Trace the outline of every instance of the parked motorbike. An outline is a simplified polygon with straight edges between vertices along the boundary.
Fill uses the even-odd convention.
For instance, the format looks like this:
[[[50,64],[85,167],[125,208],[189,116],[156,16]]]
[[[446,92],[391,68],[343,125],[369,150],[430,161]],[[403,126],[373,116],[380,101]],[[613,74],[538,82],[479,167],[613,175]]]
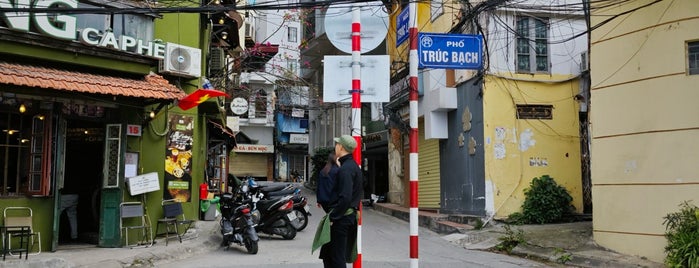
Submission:
[[[291,195],[293,203],[293,211],[287,216],[297,231],[302,231],[308,226],[308,217],[313,215],[310,212],[310,208],[308,204],[307,198],[300,194],[301,190],[296,187],[292,184],[260,186],[255,183],[253,178],[248,178],[247,181],[248,188],[251,198],[256,201],[259,200],[271,199]]]
[[[254,205],[257,209],[253,211],[253,220],[260,219],[256,221],[255,231],[266,233],[272,235],[279,235],[288,240],[295,238],[297,231],[292,223],[292,219],[295,214],[293,213],[293,201],[291,200],[292,196],[286,196],[270,200],[264,199],[257,201]]]
[[[248,200],[242,199],[244,196],[240,195],[236,196],[230,193],[224,193],[221,197],[221,208],[222,216],[220,221],[221,233],[223,237],[222,246],[230,247],[234,243],[245,247],[249,254],[257,254],[259,237],[258,237]]]

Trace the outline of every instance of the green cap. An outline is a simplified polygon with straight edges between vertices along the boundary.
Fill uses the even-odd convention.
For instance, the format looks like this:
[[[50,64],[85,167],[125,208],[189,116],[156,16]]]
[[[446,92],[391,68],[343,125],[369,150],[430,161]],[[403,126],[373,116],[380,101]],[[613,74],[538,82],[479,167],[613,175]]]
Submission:
[[[356,140],[351,136],[347,135],[342,135],[342,136],[334,138],[335,142],[340,144],[349,152],[353,152],[354,150],[357,146]]]

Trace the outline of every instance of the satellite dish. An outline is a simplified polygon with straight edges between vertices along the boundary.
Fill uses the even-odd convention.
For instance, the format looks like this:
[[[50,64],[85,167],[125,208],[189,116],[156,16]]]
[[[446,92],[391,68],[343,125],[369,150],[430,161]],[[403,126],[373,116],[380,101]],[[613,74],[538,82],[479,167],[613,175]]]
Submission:
[[[360,52],[365,53],[375,49],[385,38],[388,28],[388,15],[383,9],[383,3],[380,1],[364,2],[360,8],[361,40]],[[330,42],[340,51],[350,54],[352,53],[351,27],[352,23],[352,4],[333,4],[328,9],[325,15],[324,25],[326,33]]]

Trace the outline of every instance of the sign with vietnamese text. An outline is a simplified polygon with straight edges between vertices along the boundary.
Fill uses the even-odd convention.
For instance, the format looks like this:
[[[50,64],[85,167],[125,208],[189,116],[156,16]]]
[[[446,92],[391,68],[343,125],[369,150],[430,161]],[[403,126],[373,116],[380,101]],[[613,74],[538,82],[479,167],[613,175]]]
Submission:
[[[128,178],[126,180],[131,196],[149,192],[159,191],[160,189],[159,185],[158,172],[152,172],[137,176]]]
[[[242,153],[274,153],[274,147],[273,145],[269,145],[247,144],[237,144],[237,145],[234,149],[235,152]]]
[[[35,29],[42,34],[56,38],[68,40],[77,40],[86,45],[96,46],[114,49],[152,57],[160,59],[164,59],[165,49],[165,44],[160,42],[145,41],[126,35],[118,35],[111,31],[85,27],[77,21],[78,17],[74,15],[69,15],[57,13],[46,13],[22,11],[22,10],[31,8],[40,9],[44,8],[49,9],[58,6],[65,9],[78,8],[79,2],[75,0],[25,1],[0,1],[0,8],[7,9],[15,9],[19,11],[12,11],[0,12],[0,17],[5,21],[8,28],[15,30],[26,32]]]
[[[404,8],[401,12],[396,18],[396,46],[399,46],[409,38],[409,8]]]
[[[418,33],[418,68],[425,68],[450,69],[481,69],[483,65],[482,60],[482,36],[478,35],[458,34],[419,33]]]

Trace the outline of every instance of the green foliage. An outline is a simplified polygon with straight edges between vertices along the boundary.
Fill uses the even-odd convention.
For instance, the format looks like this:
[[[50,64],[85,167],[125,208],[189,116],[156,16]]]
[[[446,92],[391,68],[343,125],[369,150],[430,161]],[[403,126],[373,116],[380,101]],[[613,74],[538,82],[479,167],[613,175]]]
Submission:
[[[525,243],[524,234],[521,229],[513,230],[510,225],[504,225],[505,232],[505,236],[503,236],[498,238],[501,242],[495,246],[495,249],[506,252],[509,254],[514,247],[521,243]]]
[[[699,267],[699,209],[685,200],[680,206],[680,211],[671,213],[665,216],[663,224],[666,228],[665,236],[668,242],[665,248],[667,255],[665,259],[665,264],[669,267],[681,267],[694,268]]]
[[[525,196],[525,200],[522,206],[522,214],[517,213],[510,215],[512,222],[524,224],[536,223],[539,224],[558,222],[562,220],[564,216],[573,212],[574,208],[570,203],[573,199],[565,188],[557,184],[554,179],[545,175],[533,179],[529,188],[524,191]]]
[[[327,161],[327,158],[330,153],[334,151],[334,147],[319,147],[314,150],[314,154],[311,158],[311,162],[313,166],[312,175],[311,173],[310,181],[313,186],[317,185],[318,175],[320,171],[325,165]]]
[[[476,230],[480,230],[484,228],[484,222],[479,218],[477,218],[474,225],[474,229]]]
[[[555,248],[554,252],[555,252],[556,255],[559,255],[556,259],[557,262],[563,264],[564,264],[572,260],[572,255],[571,253],[567,253],[564,249],[559,248]]]

